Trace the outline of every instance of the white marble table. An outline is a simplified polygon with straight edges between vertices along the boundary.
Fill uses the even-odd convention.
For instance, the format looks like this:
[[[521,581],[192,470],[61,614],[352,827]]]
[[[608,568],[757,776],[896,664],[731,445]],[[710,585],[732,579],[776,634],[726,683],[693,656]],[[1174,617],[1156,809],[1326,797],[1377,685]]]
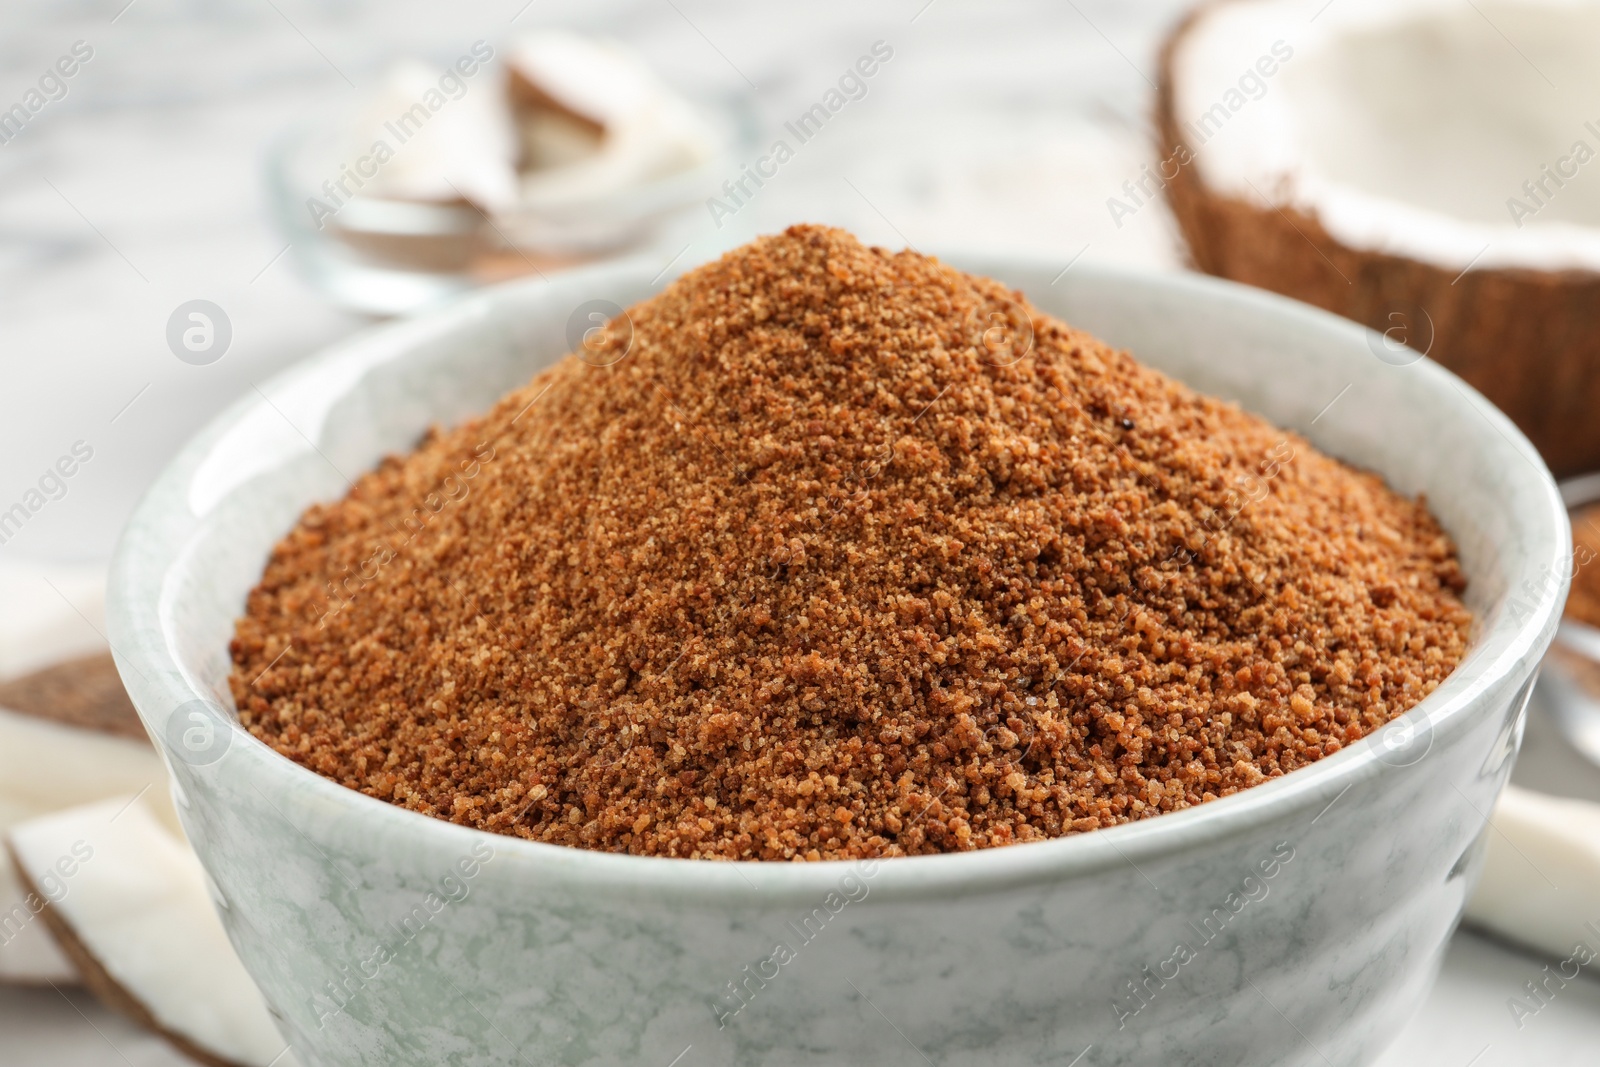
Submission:
[[[94,54],[19,136],[0,146],[0,510],[22,497],[44,469],[79,440],[94,447],[94,459],[0,551],[0,567],[104,560],[133,502],[167,456],[208,417],[278,369],[368,321],[331,306],[299,280],[266,213],[261,160],[268,141],[291,124],[350,99],[397,55],[451,58],[477,38],[500,42],[519,29],[554,24],[613,34],[643,49],[670,79],[699,95],[751,94],[769,130],[808,107],[856,57],[881,38],[896,51],[869,88],[737,216],[744,233],[806,220],[839,223],[882,245],[1022,251],[1069,263],[1077,256],[1176,270],[1182,263],[1170,221],[1158,204],[1115,227],[1104,205],[1145,159],[1156,41],[1184,4],[1176,0],[1009,0],[981,5],[971,0],[821,0],[783,8],[690,0],[453,0],[449,5],[408,0],[85,0],[71,5],[19,0],[0,8],[0,108],[8,107],[79,40]],[[1519,1032],[1504,1003],[1543,963],[1463,933],[1451,949],[1439,987],[1384,1066],[1490,1067],[1588,1062],[1600,1046],[1600,983],[1576,984]],[[181,1061],[77,992],[0,990],[0,1063],[10,1067],[155,1066]],[[165,345],[165,321],[179,304],[200,297],[221,305],[234,326],[228,354],[208,367],[180,363]],[[1600,772],[1580,766],[1535,726],[1521,774],[1536,774],[1540,786],[1600,797]],[[707,219],[687,256],[706,257],[734,236]]]

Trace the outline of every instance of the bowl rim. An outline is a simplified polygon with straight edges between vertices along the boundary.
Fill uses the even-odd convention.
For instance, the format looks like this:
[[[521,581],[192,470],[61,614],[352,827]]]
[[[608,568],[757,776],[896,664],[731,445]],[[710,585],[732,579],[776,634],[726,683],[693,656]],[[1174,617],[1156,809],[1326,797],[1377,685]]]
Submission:
[[[1357,782],[1391,769],[1376,746],[1382,730],[1308,766],[1210,803],[1097,831],[998,848],[877,860],[769,861],[704,861],[592,851],[482,831],[401,808],[345,787],[278,754],[232,721],[232,743],[222,762],[234,781],[272,790],[274,807],[306,816],[290,825],[349,823],[431,854],[455,856],[488,841],[508,867],[607,893],[648,892],[705,901],[816,899],[852,870],[871,869],[874,891],[891,900],[974,892],[1052,881],[1197,848],[1315,808],[1324,813]],[[108,629],[114,657],[147,730],[165,760],[165,720],[183,703],[207,697],[187,682],[162,621],[163,592],[171,575],[186,567],[199,521],[187,508],[190,477],[230,429],[269,401],[251,394],[222,411],[171,460],[140,501],[117,546],[108,589]],[[1491,693],[1531,679],[1540,654],[1553,635],[1566,592],[1565,569],[1554,584],[1547,579],[1571,551],[1566,507],[1543,461],[1520,431],[1483,397],[1430,359],[1412,366],[1451,409],[1471,407],[1485,420],[1472,430],[1488,447],[1524,461],[1508,463],[1546,510],[1523,524],[1548,533],[1547,545],[1527,544],[1522,567],[1508,567],[1504,599],[1536,578],[1531,610],[1508,626],[1485,626],[1500,604],[1485,613],[1467,656],[1438,688],[1391,724],[1426,724],[1435,742],[1470,726],[1470,711]],[[655,264],[630,259],[570,272],[553,280],[521,279],[485,289],[415,318],[369,327],[272,376],[262,388],[286,387],[387,351],[389,360],[403,360],[420,343],[472,325],[536,289],[544,301],[594,293],[597,285],[649,278]],[[1285,321],[1307,331],[1344,333],[1350,344],[1366,347],[1370,331],[1348,320],[1275,294],[1203,275],[1082,264],[1075,272],[1105,282],[1182,293],[1227,304],[1245,315]],[[953,265],[993,269],[1005,264],[1020,272],[1059,267],[1037,256],[950,256]],[[673,280],[663,271],[648,283],[653,293]]]

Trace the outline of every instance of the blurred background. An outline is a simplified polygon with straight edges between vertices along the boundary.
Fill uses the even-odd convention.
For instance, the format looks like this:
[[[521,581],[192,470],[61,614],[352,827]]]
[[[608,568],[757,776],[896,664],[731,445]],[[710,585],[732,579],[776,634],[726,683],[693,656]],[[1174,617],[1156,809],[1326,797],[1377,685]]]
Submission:
[[[294,251],[272,217],[266,178],[269,148],[290,130],[377,91],[391,62],[410,55],[447,66],[479,39],[502,46],[515,35],[557,25],[618,38],[640,51],[668,85],[698,100],[747,102],[764,147],[879,39],[895,49],[863,99],[853,102],[721,231],[700,207],[683,261],[706,258],[752,234],[800,221],[835,222],[887,246],[1016,248],[1068,261],[1076,254],[1175,267],[1176,239],[1156,208],[1115,228],[1103,203],[1144,161],[1156,39],[1182,5],[1174,2],[980,5],[937,0],[918,16],[918,4],[821,3],[759,10],[685,0],[581,4],[547,0],[435,4],[252,0],[115,0],[105,3],[6,4],[0,50],[9,102],[80,39],[95,49],[60,101],[50,103],[0,155],[0,233],[7,364],[0,402],[0,484],[23,488],[80,437],[97,449],[68,496],[34,518],[5,550],[35,558],[94,560],[109,554],[124,517],[163,461],[208,418],[276,370],[371,321],[332,304],[297,277]],[[175,360],[164,335],[169,314],[190,299],[208,299],[226,311],[234,336],[224,358],[204,367]]]
[[[1155,153],[1152,123],[1159,43],[1189,5],[1181,0],[892,0],[752,6],[706,0],[455,0],[439,3],[362,0],[12,0],[0,8],[0,108],[20,99],[66,54],[81,59],[64,88],[0,146],[0,510],[23,498],[44,471],[81,441],[93,450],[63,491],[0,543],[0,675],[24,669],[34,652],[5,651],[5,641],[44,611],[57,618],[51,653],[96,648],[100,624],[94,588],[126,517],[158,469],[197,428],[282,368],[399,310],[449,292],[390,291],[369,279],[329,277],[327,231],[300,233],[284,212],[305,210],[280,187],[307,132],[359,110],[393,85],[393,63],[410,56],[442,69],[483,40],[504,56],[519,37],[559,27],[628,44],[669,89],[716,119],[724,177],[734,178],[879,41],[893,52],[854,98],[728,218],[715,219],[702,200],[611,247],[473,258],[473,278],[558,270],[567,261],[612,255],[649,256],[665,270],[706,259],[756,234],[804,220],[837,224],[886,247],[1024,253],[1061,266],[1096,260],[1165,271],[1186,269],[1181,240],[1164,203],[1154,202],[1117,224],[1105,206]],[[1384,1063],[1475,1066],[1589,1062],[1600,1045],[1600,982],[1577,983],[1520,1029],[1505,1004],[1545,962],[1467,932],[1458,935],[1430,1004]],[[184,1061],[74,989],[0,989],[0,1062],[9,1065],[172,1064]],[[1517,779],[1600,800],[1600,775],[1563,747],[1536,715]],[[168,327],[195,300],[215,333],[203,358],[183,359]]]

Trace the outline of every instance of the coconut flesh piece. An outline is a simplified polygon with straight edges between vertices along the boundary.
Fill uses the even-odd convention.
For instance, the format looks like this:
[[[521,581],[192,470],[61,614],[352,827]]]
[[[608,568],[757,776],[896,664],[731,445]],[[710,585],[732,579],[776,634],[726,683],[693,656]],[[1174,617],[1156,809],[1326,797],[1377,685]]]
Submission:
[[[441,71],[420,62],[408,60],[397,63],[387,71],[378,94],[361,109],[341,149],[348,158],[376,172],[359,186],[360,196],[435,203],[458,203],[464,199],[490,211],[511,207],[517,196],[515,164],[518,149],[510,113],[492,71],[480,71],[471,78],[455,77],[455,83],[465,87],[455,97],[440,88]],[[389,150],[390,158],[378,164],[374,150],[379,141]],[[363,156],[375,162],[361,164]]]
[[[1600,6],[1569,0],[1504,0],[1469,5],[1450,0],[1339,0],[1308,23],[1305,4],[1288,0],[1241,0],[1206,9],[1184,35],[1170,61],[1175,116],[1208,188],[1257,206],[1294,208],[1317,219],[1330,236],[1349,247],[1406,256],[1450,271],[1494,267],[1600,269]]]
[[[636,53],[620,45],[555,30],[525,38],[510,47],[507,61],[523,144],[520,208],[538,210],[597,199],[662,176],[690,168],[710,157],[712,137],[689,103],[669,89]],[[585,137],[592,138],[592,149],[584,151]]]
[[[36,911],[9,861],[0,862],[0,983],[35,985],[74,983],[79,979],[75,967],[59,948]],[[4,836],[12,827],[41,813],[0,799],[0,837]]]
[[[0,621],[0,677],[10,678],[71,657],[104,650],[105,567],[97,565],[56,565],[0,561]]]
[[[117,722],[114,711],[94,729],[66,724],[0,707],[0,837],[18,823],[58,810],[113,796],[143,793],[155,813],[174,834],[180,829],[168,792],[166,771],[128,705],[124,714],[132,720],[130,728]],[[9,863],[0,863],[0,982],[36,984],[77,980],[76,972],[41,925]],[[79,660],[64,669],[85,676],[102,668]],[[0,690],[0,700],[24,683],[14,683]],[[93,721],[93,714],[78,714],[79,721]]]
[[[149,790],[146,794],[173,830],[179,822],[166,793],[166,769],[148,743],[53,723],[0,708],[0,836],[21,822],[88,801]],[[0,981],[28,985],[77,981],[77,972],[57,948],[27,902],[27,895],[8,864],[0,864]]]
[[[712,136],[690,104],[666,87],[643,60],[626,47],[553,30],[524,38],[509,47],[504,81],[496,83],[492,67],[459,81],[467,88],[456,98],[440,93],[438,71],[418,61],[399,62],[388,71],[379,94],[361,108],[339,150],[353,159],[368,155],[380,140],[392,153],[359,187],[359,196],[445,204],[465,200],[493,214],[545,209],[597,199],[703,162],[711,152]],[[428,114],[424,122],[402,126],[401,118],[420,107]],[[424,101],[440,104],[431,112]]]
[[[1600,805],[1585,801],[1564,799],[1507,785],[1492,815],[1483,873],[1464,914],[1467,921],[1561,961],[1570,958],[1579,943],[1586,943],[1592,953],[1600,948]]]
[[[0,805],[26,816],[46,813],[113,796],[142,793],[160,819],[175,832],[180,828],[169,796],[165,766],[149,742],[52,722],[0,707]]]
[[[9,851],[28,891],[50,902],[40,913],[64,951],[75,962],[85,982],[103,1002],[163,1036],[200,1062],[228,1067],[289,1067],[295,1060],[271,1020],[265,1001],[238,959],[213,908],[208,878],[184,840],[165,826],[144,799],[130,795],[50,814],[13,826],[8,838]]]

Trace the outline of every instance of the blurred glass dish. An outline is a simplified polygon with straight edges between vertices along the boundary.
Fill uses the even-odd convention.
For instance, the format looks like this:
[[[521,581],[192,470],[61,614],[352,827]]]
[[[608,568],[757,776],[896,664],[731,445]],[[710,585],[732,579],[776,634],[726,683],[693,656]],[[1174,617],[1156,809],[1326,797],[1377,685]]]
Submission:
[[[736,168],[740,150],[754,143],[755,117],[743,101],[691,101],[661,84],[638,57],[616,45],[561,33],[547,33],[506,45],[503,58],[481,43],[455,64],[437,68],[408,60],[392,67],[378,92],[288,132],[268,155],[267,180],[272,209],[305,279],[343,306],[374,314],[403,314],[474,287],[522,275],[551,273],[652,248],[674,248],[705,222],[697,209]]]
[[[1541,698],[1564,736],[1587,760],[1600,766],[1600,628],[1564,613],[1545,661],[1538,684]],[[1600,471],[1563,481],[1559,487],[1576,533],[1571,566],[1575,584],[1584,568],[1600,566],[1600,560],[1586,543],[1600,540],[1600,530],[1579,530],[1580,514],[1589,506],[1600,502]]]

